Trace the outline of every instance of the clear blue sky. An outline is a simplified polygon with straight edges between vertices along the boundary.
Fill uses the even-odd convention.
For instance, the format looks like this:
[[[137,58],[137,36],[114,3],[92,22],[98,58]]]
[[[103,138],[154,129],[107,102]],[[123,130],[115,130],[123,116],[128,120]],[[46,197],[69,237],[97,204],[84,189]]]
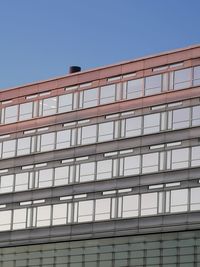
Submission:
[[[0,88],[6,88],[40,80],[47,79],[63,75],[67,72],[70,65],[80,65],[83,70],[114,63],[168,50],[183,47],[194,44],[200,44],[200,0],[0,0]]]

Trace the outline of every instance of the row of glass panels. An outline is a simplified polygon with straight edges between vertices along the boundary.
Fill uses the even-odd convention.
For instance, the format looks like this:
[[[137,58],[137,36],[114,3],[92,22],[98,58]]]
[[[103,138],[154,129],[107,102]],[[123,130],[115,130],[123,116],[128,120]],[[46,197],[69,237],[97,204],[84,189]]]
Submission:
[[[29,171],[15,174],[3,175],[0,176],[0,193],[4,193],[29,190],[39,188],[65,185],[73,183],[80,183],[92,181],[98,181],[102,180],[128,176],[132,176],[141,174],[156,173],[159,171],[168,170],[175,170],[192,167],[200,166],[200,146],[195,146],[193,147],[181,148],[158,152],[154,152],[141,155],[119,157],[119,158],[73,164],[69,164],[65,166],[53,168],[47,168],[36,171]]]
[[[79,124],[73,128],[55,132],[51,132],[35,136],[15,139],[0,142],[0,158],[9,158],[28,154],[38,152],[52,151],[54,150],[68,148],[73,146],[90,144],[94,144],[101,142],[116,140],[120,138],[124,138],[162,132],[169,130],[175,130],[200,125],[200,106],[196,106],[187,108],[141,116],[102,123],[85,126],[79,126]]]
[[[58,113],[68,112],[79,109],[93,107],[110,103],[121,100],[138,98],[139,97],[157,94],[163,91],[183,89],[193,86],[200,85],[200,66],[185,69],[174,71],[169,73],[161,74],[133,80],[121,83],[108,85],[96,88],[89,89],[74,93],[47,98],[39,101],[30,102],[18,105],[14,105],[3,108],[0,112],[0,123],[3,124],[13,123],[19,121],[28,120],[32,118],[46,116]]]
[[[0,231],[23,229],[33,227],[40,227],[45,226],[87,222],[104,220],[128,218],[142,216],[150,216],[160,214],[164,214],[182,212],[196,211],[200,210],[200,187],[190,188],[167,191],[121,196],[79,201],[58,204],[19,208],[17,209],[0,211]]]

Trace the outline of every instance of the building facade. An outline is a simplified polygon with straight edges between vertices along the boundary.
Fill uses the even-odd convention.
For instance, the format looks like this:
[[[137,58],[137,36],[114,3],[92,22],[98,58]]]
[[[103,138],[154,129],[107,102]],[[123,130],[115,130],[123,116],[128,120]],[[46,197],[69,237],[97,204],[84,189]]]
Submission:
[[[121,63],[88,71],[73,73],[63,77],[0,91],[0,267],[19,267],[28,266],[37,267],[142,267],[200,267],[200,261],[200,45],[190,47]]]

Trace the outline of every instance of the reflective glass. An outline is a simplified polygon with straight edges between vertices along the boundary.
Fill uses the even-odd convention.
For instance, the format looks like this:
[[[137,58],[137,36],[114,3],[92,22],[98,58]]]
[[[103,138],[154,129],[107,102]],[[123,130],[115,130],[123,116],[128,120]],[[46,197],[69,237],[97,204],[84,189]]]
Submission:
[[[57,97],[51,97],[53,98],[48,98],[43,100],[43,116],[55,114],[57,110]]]
[[[198,67],[194,67],[194,76],[193,85],[196,85],[194,86],[199,85],[200,85],[200,66],[196,66]]]
[[[7,158],[15,156],[16,144],[16,140],[11,140],[7,141],[4,141],[3,144],[3,152],[2,156],[3,158]]]
[[[105,160],[101,161],[98,161],[97,164],[97,180],[101,180],[105,179],[112,178],[112,160]]]
[[[50,220],[51,210],[51,206],[40,206],[42,207],[37,207],[37,224],[35,224],[39,227],[42,226],[46,226],[50,225]]]
[[[192,110],[192,126],[196,126],[200,125],[200,106],[195,106],[197,107],[193,107]]]
[[[158,214],[157,213],[157,205],[158,207],[157,198],[157,193],[149,193],[147,194],[142,194],[141,197],[141,216],[148,215]]]
[[[5,123],[12,123],[17,121],[18,115],[18,105],[13,106],[7,107],[5,109]]]
[[[0,216],[1,220],[0,221],[0,231],[3,231],[10,230],[11,224],[11,212],[10,210],[8,211],[0,211]]]
[[[196,210],[200,210],[200,187],[196,187],[198,188],[192,188],[191,191],[191,199],[190,203],[191,203],[190,209],[193,211]]]
[[[55,186],[67,184],[69,183],[69,166],[63,166],[65,167],[61,167],[55,168],[55,175],[54,184]]]
[[[32,118],[33,102],[29,102],[29,103],[20,104],[19,113],[19,118],[20,122],[22,120],[27,120]]]
[[[29,175],[28,171],[27,173],[20,173],[16,174],[15,179],[15,191],[19,191],[26,190],[28,189]]]
[[[39,185],[38,183],[39,188],[52,186],[53,180],[53,169],[46,169],[38,171],[38,181]]]
[[[103,123],[99,124],[99,128],[98,139],[99,142],[104,141],[112,140],[113,139],[114,127],[114,122],[106,122],[108,123]]]
[[[82,127],[82,141],[81,139],[82,142],[80,143],[85,144],[95,143],[96,141],[96,136],[97,126],[95,125],[90,125],[92,126],[88,126]]]
[[[15,209],[13,215],[13,228],[14,230],[19,229],[27,228],[26,227],[26,221],[27,209]]]
[[[143,79],[135,79],[137,80],[132,80],[127,82],[127,99],[132,99],[140,97],[143,95]]]
[[[172,150],[172,169],[187,168],[189,165],[189,148],[184,148],[182,149]]]
[[[182,128],[189,127],[190,119],[190,108],[184,108],[186,109],[182,109],[174,110],[173,113],[173,129],[178,129]]]
[[[183,189],[179,190],[172,190],[171,193],[171,212],[178,212],[187,211],[188,197],[188,189]]]
[[[56,148],[57,149],[61,149],[65,148],[70,147],[71,134],[71,130],[65,130],[61,131],[58,131],[57,133]]]
[[[95,220],[103,220],[110,219],[111,202],[111,199],[109,198],[105,198],[107,199],[98,199],[96,200],[95,209]]]
[[[162,88],[162,76],[160,75],[156,75],[154,76],[150,76],[145,78],[145,95],[149,95],[156,94],[160,92],[161,92]]]
[[[128,196],[124,196],[123,199],[122,216],[122,217],[126,218],[127,217],[133,217],[138,216],[138,211],[139,199],[138,195],[132,195]]]
[[[200,146],[195,146],[197,147],[192,147],[191,163],[192,168],[193,167],[196,166],[200,166]]]
[[[85,201],[79,202],[78,209],[78,222],[92,221],[93,215],[93,200],[87,200],[89,201]]]
[[[55,133],[47,133],[49,134],[45,134],[41,135],[41,151],[46,151],[53,150],[55,145]]]
[[[141,121],[142,123],[141,117],[134,117],[136,118],[132,118],[126,119],[125,134],[126,137],[137,136],[141,134]]]
[[[58,97],[58,113],[67,112],[72,110],[73,96],[73,94],[65,94],[67,95],[62,95]]]
[[[157,114],[153,114],[147,115],[144,116],[144,134],[148,134],[152,133],[159,132],[160,128],[160,115],[158,112]]]
[[[175,91],[177,89],[183,89],[191,86],[191,73],[192,69],[190,68],[185,69],[179,70],[174,72],[174,87]]]
[[[124,174],[125,176],[139,174],[140,172],[140,157],[138,154],[137,156],[125,157],[124,160]]]
[[[1,176],[0,181],[0,193],[4,193],[11,192],[13,191],[14,177],[14,175],[12,174],[10,175]]]
[[[115,84],[111,84],[113,85],[109,85],[102,87],[101,86],[100,95],[100,104],[104,104],[114,102],[115,100]]]
[[[93,162],[89,162],[91,163],[86,163],[80,164],[80,182],[83,182],[90,181],[94,180],[95,172],[95,163]]]
[[[143,160],[142,161],[142,173],[148,173],[158,171],[158,166],[159,154],[157,153],[152,153],[150,154],[146,154],[142,156]]]
[[[17,144],[17,154],[18,156],[21,155],[29,154],[30,153],[31,143],[31,137],[25,137],[27,138],[22,138],[18,139]]]
[[[65,203],[63,204],[61,204],[53,205],[53,225],[65,224],[66,223],[67,213],[67,204]]]
[[[96,106],[98,105],[98,88],[93,88],[95,89],[84,90],[83,93],[83,108],[86,108]]]

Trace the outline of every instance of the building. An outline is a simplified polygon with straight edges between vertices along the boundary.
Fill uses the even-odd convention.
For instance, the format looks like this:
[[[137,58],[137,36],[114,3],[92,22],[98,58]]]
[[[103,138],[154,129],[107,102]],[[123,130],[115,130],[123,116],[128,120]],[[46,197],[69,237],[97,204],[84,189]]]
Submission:
[[[87,71],[71,73],[63,77],[0,91],[0,113],[1,117],[0,132],[0,267],[21,267],[25,266],[38,267],[151,267],[200,267],[200,77],[200,46],[198,45]]]

